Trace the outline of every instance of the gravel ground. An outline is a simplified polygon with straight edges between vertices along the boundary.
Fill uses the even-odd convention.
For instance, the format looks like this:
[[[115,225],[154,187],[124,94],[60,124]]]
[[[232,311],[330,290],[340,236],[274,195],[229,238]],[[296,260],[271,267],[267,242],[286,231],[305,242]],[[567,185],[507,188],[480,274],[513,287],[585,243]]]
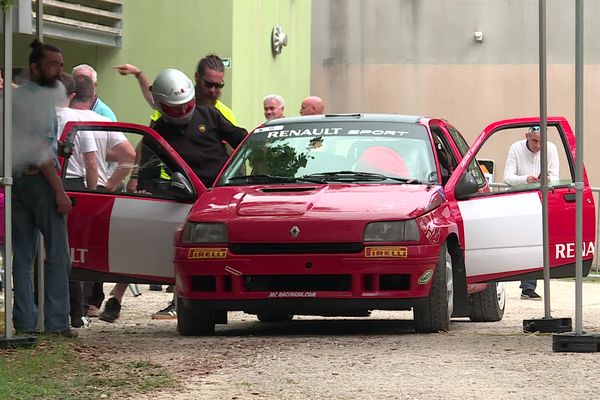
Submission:
[[[159,364],[173,373],[180,383],[177,389],[135,396],[135,399],[455,399],[600,399],[598,355],[594,353],[557,353],[552,351],[552,334],[522,334],[523,319],[544,317],[544,303],[520,299],[519,283],[508,283],[506,312],[503,320],[496,323],[472,323],[465,319],[453,320],[451,332],[438,334],[416,334],[412,332],[412,312],[374,312],[370,318],[339,318],[297,317],[291,322],[279,324],[259,323],[254,316],[241,313],[230,313],[228,325],[217,325],[216,336],[187,338],[178,335],[175,320],[160,321],[150,320],[150,314],[166,305],[172,295],[162,292],[150,292],[142,285],[142,295],[135,298],[128,292],[124,301],[122,316],[114,325],[95,320],[89,328],[81,330],[80,343],[108,357],[120,360],[144,360]],[[575,282],[570,281],[551,281],[552,317],[574,317]],[[585,332],[600,333],[600,283],[584,283],[583,325]],[[543,293],[542,280],[538,292]]]

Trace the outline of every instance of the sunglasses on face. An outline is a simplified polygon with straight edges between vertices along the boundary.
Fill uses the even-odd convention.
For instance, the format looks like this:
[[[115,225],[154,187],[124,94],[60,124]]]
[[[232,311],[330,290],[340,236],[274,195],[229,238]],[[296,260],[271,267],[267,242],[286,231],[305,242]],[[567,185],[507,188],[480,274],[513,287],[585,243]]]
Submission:
[[[216,88],[221,89],[226,85],[223,83],[217,83],[204,80],[204,84],[206,88]]]

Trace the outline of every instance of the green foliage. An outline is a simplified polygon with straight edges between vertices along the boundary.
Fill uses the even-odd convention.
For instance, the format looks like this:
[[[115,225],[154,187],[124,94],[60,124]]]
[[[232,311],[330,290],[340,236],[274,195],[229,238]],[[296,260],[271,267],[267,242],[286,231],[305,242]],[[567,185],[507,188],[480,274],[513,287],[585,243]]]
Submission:
[[[15,4],[16,0],[0,0],[0,9],[4,10],[3,11],[7,9]]]
[[[306,166],[308,159],[307,154],[304,152],[298,154],[295,148],[285,143],[281,144],[258,142],[250,143],[251,150],[250,161],[253,166],[261,165],[260,173],[265,173],[271,175],[289,177],[294,177],[297,171],[301,168]]]
[[[144,360],[129,362],[118,362],[105,360],[88,351],[84,348],[80,348],[76,342],[59,338],[48,340],[41,338],[35,348],[0,350],[0,399],[67,399],[72,400],[98,398],[122,398],[132,394],[146,392],[158,388],[174,386],[174,381],[171,375],[159,367]]]

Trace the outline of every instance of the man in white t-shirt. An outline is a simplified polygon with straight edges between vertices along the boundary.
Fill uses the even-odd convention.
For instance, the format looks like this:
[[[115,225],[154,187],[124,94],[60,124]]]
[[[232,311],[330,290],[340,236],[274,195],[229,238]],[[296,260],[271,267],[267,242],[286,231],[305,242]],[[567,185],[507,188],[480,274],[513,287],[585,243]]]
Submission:
[[[135,149],[122,132],[100,131],[95,131],[91,133],[96,143],[96,156],[98,164],[98,185],[108,191],[113,191],[117,190],[132,168],[135,157]],[[76,93],[71,102],[70,106],[73,111],[79,113],[82,121],[91,121],[112,122],[108,118],[100,115],[88,109],[89,105],[93,100],[93,82],[87,76],[77,76],[75,79],[75,88]],[[117,163],[117,167],[111,174],[108,170],[107,164],[110,160]],[[82,131],[81,141],[87,140],[85,133]],[[67,167],[67,176],[70,171]]]
[[[96,157],[97,146],[95,140],[90,132],[81,132],[74,140],[73,147],[74,151],[67,164],[66,180],[65,184],[68,189],[84,189],[88,187],[91,189],[96,189],[98,178],[98,161]],[[58,100],[56,106],[58,133],[61,134],[67,122],[72,121],[81,121],[82,117],[77,110],[69,108],[70,102],[75,95],[75,84],[73,79],[69,74],[63,73],[60,80],[64,87],[66,96]]]
[[[511,144],[505,165],[504,174],[504,182],[512,186],[524,184],[532,184],[540,182],[540,152],[541,146],[539,126],[532,126],[526,134],[526,138]],[[555,144],[547,142],[547,150],[548,176],[549,180],[559,180],[559,160],[557,148]],[[541,300],[541,297],[535,291],[537,284],[536,280],[522,280],[520,287],[522,290],[521,299],[534,300]]]

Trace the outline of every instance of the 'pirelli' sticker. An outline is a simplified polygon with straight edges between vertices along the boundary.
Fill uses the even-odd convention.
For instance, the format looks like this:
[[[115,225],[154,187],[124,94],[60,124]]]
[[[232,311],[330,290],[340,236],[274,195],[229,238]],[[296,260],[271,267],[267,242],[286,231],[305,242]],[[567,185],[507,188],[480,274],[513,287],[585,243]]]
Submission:
[[[227,248],[190,248],[188,254],[188,259],[219,259],[226,258],[227,254]]]
[[[395,246],[373,246],[371,247],[365,247],[365,257],[378,258],[390,258],[388,257],[397,258],[406,258],[408,253],[407,247]]]

